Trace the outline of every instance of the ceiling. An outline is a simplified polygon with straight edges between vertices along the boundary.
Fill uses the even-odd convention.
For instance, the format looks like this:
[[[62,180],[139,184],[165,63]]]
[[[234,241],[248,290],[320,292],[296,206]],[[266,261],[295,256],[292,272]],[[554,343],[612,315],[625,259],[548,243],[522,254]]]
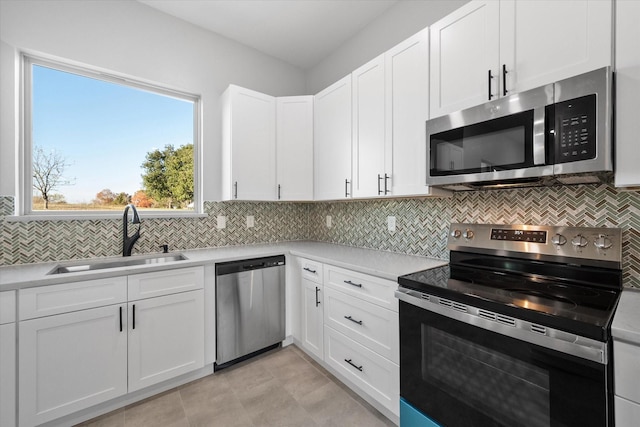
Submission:
[[[144,4],[251,47],[305,70],[313,67],[392,6],[400,0],[137,0]]]

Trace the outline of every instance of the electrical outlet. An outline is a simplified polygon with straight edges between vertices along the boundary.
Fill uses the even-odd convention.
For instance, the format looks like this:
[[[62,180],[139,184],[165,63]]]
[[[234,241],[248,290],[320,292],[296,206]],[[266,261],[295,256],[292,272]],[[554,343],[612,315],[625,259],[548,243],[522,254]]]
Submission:
[[[220,215],[218,215],[217,218],[217,229],[222,229],[226,228],[226,216]]]
[[[393,233],[394,232],[396,231],[396,217],[394,216],[388,216],[387,219],[388,231]]]
[[[249,215],[247,216],[246,217],[246,224],[247,228],[251,228],[254,227],[255,223],[254,217],[253,215]]]
[[[326,224],[327,228],[331,228],[332,226],[332,217],[329,215],[327,215],[326,218]]]

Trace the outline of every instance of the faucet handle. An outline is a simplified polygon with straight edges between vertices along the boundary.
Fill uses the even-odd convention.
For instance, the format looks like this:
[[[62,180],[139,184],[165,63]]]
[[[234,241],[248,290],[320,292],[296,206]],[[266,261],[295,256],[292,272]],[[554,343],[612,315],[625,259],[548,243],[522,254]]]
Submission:
[[[169,251],[168,244],[164,244],[159,247],[163,249],[163,253],[169,253]]]

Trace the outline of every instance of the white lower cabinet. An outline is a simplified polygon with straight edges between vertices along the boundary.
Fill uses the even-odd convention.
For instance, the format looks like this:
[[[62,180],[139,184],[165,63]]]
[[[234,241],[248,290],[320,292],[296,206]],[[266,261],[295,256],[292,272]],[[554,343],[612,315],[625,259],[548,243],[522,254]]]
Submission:
[[[399,366],[366,347],[352,340],[328,326],[325,326],[325,362],[331,367],[350,380],[368,394],[395,414],[399,414]]]
[[[16,426],[16,328],[15,305],[15,291],[0,292],[0,426]]]
[[[132,392],[188,372],[204,367],[204,301],[203,290],[193,291],[137,301],[128,303],[131,326],[128,335],[129,341],[128,364],[129,370],[128,391]]]
[[[20,321],[18,325],[19,389],[18,410],[20,427],[27,427],[49,422],[106,401],[200,368],[204,367],[204,267],[195,267],[80,282],[30,288],[19,291]],[[146,294],[155,296],[132,301],[132,297]],[[5,349],[3,329],[3,358]],[[9,425],[2,420],[2,427]]]
[[[19,325],[19,408],[20,426],[31,426],[40,424],[122,395],[127,392],[127,347],[126,304],[96,308],[23,321]]]
[[[346,269],[301,258],[299,263],[302,294],[300,316],[302,349],[313,356],[335,375],[391,419],[399,417],[399,334],[398,305],[393,292],[397,286],[395,282]]]
[[[323,285],[303,277],[302,282],[302,301],[301,320],[302,326],[301,337],[303,348],[320,359],[323,359]]]

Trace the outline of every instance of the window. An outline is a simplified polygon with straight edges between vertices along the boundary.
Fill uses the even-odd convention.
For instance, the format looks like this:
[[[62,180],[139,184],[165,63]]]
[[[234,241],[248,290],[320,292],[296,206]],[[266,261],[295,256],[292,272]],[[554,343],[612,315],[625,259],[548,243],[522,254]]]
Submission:
[[[76,213],[81,214],[122,210],[126,204],[132,203],[141,210],[188,213],[198,212],[200,208],[199,127],[199,98],[194,96],[78,67],[24,56],[24,117],[23,162],[24,166],[22,200],[18,203],[22,214]]]

